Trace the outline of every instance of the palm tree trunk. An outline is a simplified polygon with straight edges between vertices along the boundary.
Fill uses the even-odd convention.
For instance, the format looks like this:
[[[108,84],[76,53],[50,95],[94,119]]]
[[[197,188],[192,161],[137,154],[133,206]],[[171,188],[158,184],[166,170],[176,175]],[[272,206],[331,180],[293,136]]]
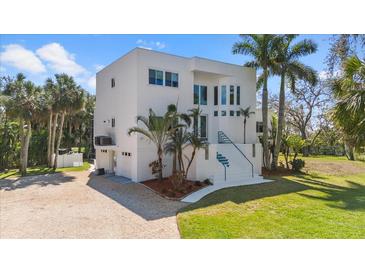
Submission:
[[[190,167],[194,159],[196,153],[196,149],[194,147],[190,160],[186,169],[186,173],[184,174],[185,178],[187,178]]]
[[[159,172],[158,177],[159,175],[159,179],[161,182],[163,178],[163,174],[162,169],[163,171],[162,162],[162,149],[158,149],[158,158],[159,168]]]
[[[59,150],[62,138],[63,132],[63,128],[65,116],[65,112],[62,112],[61,116],[61,120],[59,130],[59,135],[57,141],[56,149],[55,154],[55,159],[53,168],[56,169],[57,167],[57,163],[59,152]]]
[[[24,175],[22,174],[23,177],[26,173],[28,162],[29,142],[30,144],[31,134],[32,132],[31,123],[32,122],[28,121],[27,126],[27,134],[25,135],[24,152],[24,156],[22,166],[22,170],[26,171],[25,172]]]
[[[282,135],[283,128],[284,126],[285,106],[285,73],[284,71],[281,75],[280,91],[279,98],[279,104],[278,121],[278,125],[276,134],[276,138],[273,157],[272,165],[274,169],[277,169],[278,163],[278,158],[280,151]]]
[[[51,164],[51,152],[52,134],[52,124],[53,112],[51,111],[49,116],[48,125],[48,137],[47,142],[48,140],[47,147],[47,161],[49,167]]]
[[[23,169],[24,155],[24,143],[25,145],[24,121],[23,119],[20,119],[19,123],[19,127],[20,143],[21,148],[20,153],[19,171],[21,175],[22,176],[26,175],[26,170]]]
[[[244,120],[244,144],[246,144],[246,117]]]
[[[54,161],[54,156],[55,140],[57,125],[58,115],[60,114],[56,113],[53,118],[52,129],[51,143],[50,158],[50,162],[49,167],[53,167]]]
[[[264,166],[268,169],[270,169],[270,153],[268,143],[268,91],[267,87],[268,73],[267,69],[265,68],[263,74],[264,72],[264,79],[262,97],[262,111],[263,131],[262,141],[263,143],[263,158]]]
[[[173,152],[173,156],[172,169],[172,174],[176,173],[177,169],[177,159],[176,152]]]

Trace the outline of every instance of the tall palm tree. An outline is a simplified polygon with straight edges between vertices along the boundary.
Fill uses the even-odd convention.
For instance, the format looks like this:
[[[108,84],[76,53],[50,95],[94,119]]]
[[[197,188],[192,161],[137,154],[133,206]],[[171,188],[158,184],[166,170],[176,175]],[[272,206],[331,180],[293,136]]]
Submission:
[[[240,108],[239,111],[240,111],[240,115],[243,117],[244,121],[244,145],[246,142],[246,127],[247,119],[249,119],[251,114],[255,114],[255,112],[254,111],[250,111],[250,106],[244,109]]]
[[[332,87],[335,97],[338,100],[334,108],[333,117],[339,126],[343,129],[345,136],[345,144],[347,148],[347,155],[350,160],[354,160],[354,149],[359,147],[365,144],[365,60],[361,60],[356,56],[351,56],[343,63],[343,75],[332,83]]]
[[[191,145],[192,149],[192,153],[188,161],[188,164],[185,173],[185,178],[187,178],[190,167],[196,155],[196,152],[200,149],[207,148],[208,144],[207,142],[195,134],[189,133],[188,136],[188,142],[184,147],[184,149]]]
[[[57,141],[55,149],[55,159],[53,165],[54,170],[57,166],[57,163],[61,141],[63,136],[63,129],[65,117],[67,114],[71,114],[75,113],[79,111],[84,108],[85,95],[85,91],[79,86],[76,83],[72,77],[65,74],[55,74],[56,82],[56,88],[58,91],[59,97],[56,103],[55,109],[57,113],[59,113],[61,117],[60,122]]]
[[[270,70],[273,62],[277,40],[277,35],[266,34],[260,35],[252,34],[247,35],[240,35],[243,41],[238,42],[234,44],[232,50],[233,54],[244,54],[253,57],[252,61],[246,63],[245,66],[262,69],[262,73],[259,79],[258,84],[263,86],[262,95],[262,107],[263,129],[263,134],[262,139],[263,145],[264,165],[266,168],[270,168],[270,153],[268,145],[268,79],[270,74]]]
[[[280,89],[279,100],[278,123],[274,152],[272,163],[272,168],[276,169],[278,164],[278,158],[280,150],[282,136],[282,132],[284,127],[285,103],[285,88],[286,80],[289,80],[292,92],[295,92],[295,83],[297,79],[308,81],[310,84],[315,85],[317,81],[317,73],[310,67],[305,65],[299,61],[299,58],[315,53],[317,49],[316,43],[309,39],[305,39],[294,44],[293,45],[294,39],[299,35],[282,35],[276,48],[277,54],[276,53],[275,63],[272,67],[273,71],[280,76]]]
[[[19,73],[13,81],[8,82],[4,90],[5,95],[9,96],[9,100],[7,100],[6,107],[7,114],[19,121],[19,129],[21,149],[20,154],[20,174],[25,177],[28,163],[28,158],[29,144],[32,132],[32,123],[40,114],[40,100],[41,88],[35,85],[31,81],[27,81],[23,74]]]
[[[174,124],[174,119],[168,111],[164,116],[157,116],[154,111],[150,108],[148,117],[142,116],[137,116],[137,123],[142,121],[143,127],[133,127],[128,130],[128,134],[137,133],[142,135],[149,139],[156,147],[158,159],[158,173],[159,181],[163,179],[163,161],[164,148],[168,141],[170,136],[177,128],[173,126]]]

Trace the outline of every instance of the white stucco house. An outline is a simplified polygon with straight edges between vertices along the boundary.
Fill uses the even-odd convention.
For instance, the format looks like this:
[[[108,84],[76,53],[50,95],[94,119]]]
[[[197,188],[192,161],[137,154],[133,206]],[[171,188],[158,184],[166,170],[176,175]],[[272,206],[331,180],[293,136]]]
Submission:
[[[96,156],[96,168],[103,168],[108,172],[131,179],[134,183],[153,178],[149,163],[157,159],[156,148],[143,136],[136,134],[128,135],[128,129],[137,125],[136,119],[138,115],[148,116],[148,111],[151,107],[158,115],[163,115],[166,111],[168,105],[178,103],[178,112],[186,112],[192,108],[200,106],[202,113],[199,119],[199,135],[208,141],[209,145],[207,149],[199,150],[189,173],[189,178],[195,180],[203,180],[208,178],[215,183],[260,178],[262,163],[262,149],[257,140],[255,114],[248,119],[246,129],[246,144],[243,144],[243,120],[239,113],[239,107],[256,109],[256,73],[254,69],[198,57],[188,58],[140,48],[136,48],[131,51],[97,73],[96,80],[96,107],[94,121],[94,129]],[[164,158],[164,176],[170,176],[172,168],[172,158],[167,154]],[[105,135],[111,138],[100,137]]]

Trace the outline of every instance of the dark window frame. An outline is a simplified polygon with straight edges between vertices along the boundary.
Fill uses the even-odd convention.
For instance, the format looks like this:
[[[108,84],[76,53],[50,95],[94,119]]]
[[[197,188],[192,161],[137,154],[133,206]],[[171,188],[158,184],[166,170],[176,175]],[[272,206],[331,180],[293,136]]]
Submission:
[[[111,88],[114,88],[115,86],[115,78],[111,78]]]
[[[240,86],[237,86],[236,89],[236,104],[239,105],[240,105]]]
[[[214,105],[218,105],[219,97],[218,86],[214,86]]]
[[[230,105],[234,105],[234,86],[232,85],[230,85],[229,94],[229,101]]]

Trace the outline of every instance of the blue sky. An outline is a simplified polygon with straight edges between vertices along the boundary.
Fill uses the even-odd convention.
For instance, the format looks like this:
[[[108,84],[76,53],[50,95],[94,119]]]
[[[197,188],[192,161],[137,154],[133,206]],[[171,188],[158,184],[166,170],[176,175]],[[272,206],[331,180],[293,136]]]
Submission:
[[[231,49],[234,42],[239,41],[238,35],[142,35],[137,35],[0,35],[0,74],[14,76],[17,72],[22,72],[31,80],[38,84],[43,84],[46,78],[56,73],[63,72],[73,75],[80,85],[91,93],[95,93],[95,73],[129,51],[138,46],[187,57],[197,56],[237,64],[242,64],[249,60],[249,57],[241,55],[232,55]],[[323,72],[326,68],[324,61],[328,52],[331,35],[300,35],[297,40],[308,38],[313,39],[318,45],[317,53],[303,58],[302,62],[311,66],[319,72]],[[269,83],[270,92],[276,93],[279,88],[279,82],[277,78],[272,78]]]

